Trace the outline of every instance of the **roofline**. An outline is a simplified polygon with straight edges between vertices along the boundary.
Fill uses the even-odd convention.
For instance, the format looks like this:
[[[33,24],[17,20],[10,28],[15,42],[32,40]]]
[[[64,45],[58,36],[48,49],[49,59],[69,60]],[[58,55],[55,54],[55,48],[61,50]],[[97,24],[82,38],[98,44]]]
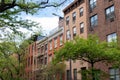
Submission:
[[[74,3],[78,1],[79,0],[74,0],[73,2],[63,9],[63,12],[73,5]]]

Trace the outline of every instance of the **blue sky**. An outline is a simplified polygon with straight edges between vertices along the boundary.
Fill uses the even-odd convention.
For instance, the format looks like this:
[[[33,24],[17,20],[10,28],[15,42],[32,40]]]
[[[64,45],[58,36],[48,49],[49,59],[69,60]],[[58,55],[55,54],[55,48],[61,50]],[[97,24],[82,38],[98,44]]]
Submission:
[[[49,34],[50,31],[58,26],[58,17],[51,14],[53,13],[57,14],[63,17],[64,16],[62,10],[72,2],[74,0],[69,0],[69,1],[60,7],[57,8],[51,7],[43,9],[40,9],[39,12],[33,15],[29,15],[23,14],[22,16],[26,19],[30,19],[39,23],[40,23],[40,26],[42,26],[42,30],[44,34],[44,35]]]

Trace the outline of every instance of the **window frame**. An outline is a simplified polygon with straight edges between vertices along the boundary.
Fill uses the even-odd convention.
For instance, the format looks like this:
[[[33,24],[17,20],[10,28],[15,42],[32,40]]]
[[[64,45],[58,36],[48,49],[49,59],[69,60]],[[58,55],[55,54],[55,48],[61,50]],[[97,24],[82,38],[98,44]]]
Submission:
[[[109,43],[113,41],[115,41],[116,43],[117,39],[117,33],[115,32],[113,33],[107,35],[107,36],[107,42]],[[110,39],[108,39],[108,38],[112,38]]]
[[[109,68],[109,72],[110,80],[113,79],[117,80],[116,79],[118,76],[120,80],[120,69],[118,68]],[[113,73],[112,74],[110,70],[112,70]],[[118,70],[118,71],[117,72],[117,70]]]
[[[58,37],[54,38],[54,48],[57,48],[57,38]]]
[[[77,69],[75,69],[77,68],[73,69],[74,80],[77,80]]]
[[[84,8],[82,6],[79,10],[80,13],[79,14],[80,17],[82,17],[84,12]]]
[[[60,46],[63,45],[63,34],[61,34],[60,37]]]
[[[70,30],[67,30],[66,34],[66,38],[69,39],[70,39]]]
[[[84,22],[81,22],[80,25],[80,34],[84,33]]]
[[[76,12],[73,12],[72,15],[72,20],[74,24],[76,20]]]
[[[94,27],[98,25],[98,15],[96,14],[90,17],[90,23],[91,27]]]
[[[76,36],[77,32],[76,26],[74,26],[72,30],[73,30],[73,37]]]
[[[68,15],[66,18],[66,25],[69,25],[70,17]]]
[[[106,20],[107,20],[111,19],[115,17],[115,9],[114,5],[112,5],[108,7],[105,9],[105,14]],[[113,9],[113,10],[112,11],[112,9]]]
[[[90,11],[91,10],[93,10],[97,5],[97,0],[89,0]]]

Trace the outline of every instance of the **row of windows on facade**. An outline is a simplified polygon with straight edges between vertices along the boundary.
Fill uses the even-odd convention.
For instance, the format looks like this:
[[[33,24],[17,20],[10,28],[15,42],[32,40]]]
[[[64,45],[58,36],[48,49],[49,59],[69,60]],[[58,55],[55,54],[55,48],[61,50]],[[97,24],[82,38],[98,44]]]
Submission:
[[[48,45],[46,43],[44,46],[38,47],[38,53],[42,53],[46,51],[47,51]],[[38,44],[38,46],[39,46],[39,45]]]
[[[54,48],[57,48],[58,44],[58,39],[56,38],[54,38]],[[63,35],[60,35],[60,46],[63,45]],[[50,46],[49,50],[52,50],[53,47],[52,40],[48,43],[50,43],[49,46]]]
[[[80,25],[80,34],[84,33],[84,22],[81,22]],[[75,25],[72,30],[73,34],[73,37],[75,37],[77,33],[77,30]],[[71,30],[67,30],[66,34],[66,38],[69,39],[71,38],[70,31]]]
[[[115,14],[114,5],[111,6],[105,9],[105,12],[106,20],[110,20],[112,22],[114,20]],[[96,14],[90,17],[90,23],[91,27],[97,26],[98,22],[98,15]]]
[[[89,0],[90,8],[90,13],[97,5],[97,0]],[[110,2],[114,0],[105,0],[103,1],[107,1]]]
[[[108,20],[113,21],[115,16],[114,11],[114,5],[111,6],[105,9],[105,13],[107,21]],[[91,27],[94,27],[98,25],[98,15],[96,14],[90,17],[90,23]],[[83,33],[84,31],[84,22],[81,22],[80,25],[80,33]],[[66,34],[67,39],[70,39],[71,35],[70,36],[70,31],[68,30]],[[76,27],[73,27],[73,37],[76,36]],[[67,16],[66,23],[67,25],[69,22],[69,20]],[[74,16],[76,19],[75,15]],[[74,14],[75,14],[75,13],[74,12]]]
[[[73,25],[75,23],[76,19],[76,12],[73,12],[72,17]],[[82,6],[79,10],[79,16],[82,17],[83,16],[83,12],[84,10]],[[66,18],[66,25],[68,25],[70,20],[70,17],[68,15]]]
[[[118,68],[109,68],[109,76],[110,80],[120,80],[120,69]],[[87,76],[86,72],[85,74],[86,67],[82,67],[81,70],[81,76],[81,80],[86,80]],[[80,74],[80,73],[78,73],[77,69],[73,69],[73,76],[74,80],[78,80],[77,75],[78,74]],[[71,80],[70,77],[70,70],[67,70],[66,73],[67,78],[66,76],[67,79],[65,80]],[[99,76],[94,78],[97,78],[94,80],[99,80],[100,78],[99,74],[100,76],[99,72],[98,74],[95,74]]]
[[[47,57],[38,57],[37,60],[37,64],[44,64],[46,65],[47,63]],[[38,66],[39,66],[40,65],[38,65]]]
[[[110,19],[111,21],[114,17],[114,5],[111,6],[105,9],[105,11],[106,19],[109,20]],[[95,15],[91,17],[90,18],[91,27],[92,25],[93,27],[97,25],[98,19],[97,13],[96,15]],[[96,6],[96,1],[98,0],[90,0],[90,9],[92,9],[93,10]],[[75,11],[72,15],[72,19],[73,23],[75,22],[76,18],[76,13]],[[70,20],[69,16],[67,16],[66,19],[66,25],[68,25]],[[84,7],[80,8],[79,12],[80,10],[80,16],[83,16],[83,8]]]

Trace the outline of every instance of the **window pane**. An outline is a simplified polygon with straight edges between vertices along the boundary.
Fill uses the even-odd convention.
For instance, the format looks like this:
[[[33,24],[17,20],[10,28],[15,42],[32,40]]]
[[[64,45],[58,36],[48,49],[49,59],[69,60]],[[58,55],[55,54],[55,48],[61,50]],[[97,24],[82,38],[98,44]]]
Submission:
[[[115,74],[115,70],[114,69],[110,69],[110,75],[113,75]],[[112,77],[114,76],[110,76]]]
[[[111,12],[114,12],[114,6],[111,7]]]
[[[119,75],[116,75],[116,80],[120,80]]]
[[[106,9],[106,14],[109,14],[110,12],[110,10],[108,9]]]

